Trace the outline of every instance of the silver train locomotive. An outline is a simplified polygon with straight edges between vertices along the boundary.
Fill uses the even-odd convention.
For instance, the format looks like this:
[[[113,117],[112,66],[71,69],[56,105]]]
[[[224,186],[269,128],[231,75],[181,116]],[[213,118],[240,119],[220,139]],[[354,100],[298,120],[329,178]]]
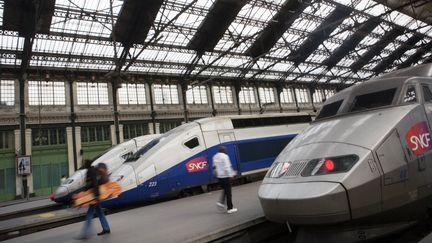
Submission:
[[[335,225],[340,229],[345,225],[349,227],[376,227],[384,231],[401,227],[424,216],[432,201],[432,143],[430,134],[432,123],[432,65],[423,65],[393,72],[343,90],[327,100],[313,123],[302,133],[297,136],[279,155],[268,172],[259,189],[259,198],[266,217],[272,221],[298,225],[305,228],[316,226]],[[364,235],[364,240],[370,236]]]

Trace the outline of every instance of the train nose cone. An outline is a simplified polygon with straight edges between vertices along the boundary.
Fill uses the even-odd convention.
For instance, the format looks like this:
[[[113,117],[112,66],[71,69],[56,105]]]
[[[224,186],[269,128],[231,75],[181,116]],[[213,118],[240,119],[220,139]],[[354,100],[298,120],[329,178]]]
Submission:
[[[346,192],[342,185],[338,183],[328,182],[307,182],[303,183],[275,184],[262,184],[259,190],[259,198],[263,209],[266,216],[269,220],[282,223],[287,221],[293,224],[304,225],[327,224],[342,222],[350,220],[350,211]]]
[[[54,197],[54,202],[55,200],[57,202],[62,200],[59,200],[65,197],[68,196],[69,192],[67,187],[65,186],[59,186],[56,191]]]

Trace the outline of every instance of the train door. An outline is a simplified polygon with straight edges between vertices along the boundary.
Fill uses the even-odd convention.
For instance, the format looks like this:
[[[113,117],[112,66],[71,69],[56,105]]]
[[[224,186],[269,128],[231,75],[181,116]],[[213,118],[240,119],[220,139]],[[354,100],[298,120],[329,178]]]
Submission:
[[[237,160],[236,152],[235,149],[236,149],[233,142],[236,141],[234,132],[218,132],[220,143],[225,145],[227,149],[227,152],[231,161],[233,169],[240,171],[239,164]]]
[[[156,173],[156,168],[154,164],[150,164],[150,165],[145,168],[146,169],[140,170],[137,174],[137,182],[140,194],[139,195],[140,199],[144,198],[145,199],[158,197],[159,196],[158,189],[158,183]]]
[[[383,170],[382,193],[382,200],[383,210],[394,208],[401,206],[406,203],[408,199],[407,186],[405,182],[408,178],[408,164],[400,141],[398,132],[395,129],[377,150],[376,153]]]
[[[220,143],[219,137],[217,131],[203,131],[203,138],[206,148],[207,153],[207,157],[210,169],[207,176],[208,183],[212,182],[216,182],[216,179],[212,172],[213,172],[213,163],[212,159],[214,155],[218,152],[218,146]]]

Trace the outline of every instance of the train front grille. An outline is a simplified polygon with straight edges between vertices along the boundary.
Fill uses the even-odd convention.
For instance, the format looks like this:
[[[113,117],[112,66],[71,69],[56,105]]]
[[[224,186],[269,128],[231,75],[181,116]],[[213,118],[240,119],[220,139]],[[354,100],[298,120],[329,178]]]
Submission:
[[[294,161],[289,167],[287,171],[284,176],[291,177],[295,177],[299,175],[301,175],[300,174],[306,166],[307,165],[307,161]]]

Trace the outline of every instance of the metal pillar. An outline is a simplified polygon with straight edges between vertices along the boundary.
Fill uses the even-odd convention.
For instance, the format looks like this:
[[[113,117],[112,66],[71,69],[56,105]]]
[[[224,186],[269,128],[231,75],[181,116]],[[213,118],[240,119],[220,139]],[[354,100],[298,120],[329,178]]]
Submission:
[[[156,125],[155,123],[157,114],[155,110],[154,109],[153,97],[152,82],[148,81],[150,101],[151,115],[151,117],[153,128],[154,133],[156,133]]]
[[[238,115],[241,115],[242,110],[241,109],[240,103],[239,94],[241,90],[241,86],[239,82],[240,81],[236,81],[234,84],[234,88],[236,96],[236,100],[238,108]]]
[[[187,106],[187,99],[186,95],[187,89],[187,83],[184,79],[182,82],[181,80],[181,90],[183,102],[184,118],[185,123],[188,123],[189,121],[189,112]]]
[[[77,117],[75,112],[74,109],[74,99],[73,84],[73,80],[69,78],[66,79],[68,79],[69,87],[70,108],[70,117],[72,132],[73,159],[74,167],[75,172],[78,168],[77,156],[76,137],[76,128],[75,130],[76,125],[75,122]]]
[[[215,108],[214,101],[213,92],[212,85],[209,85],[210,91],[210,96],[212,111],[212,116],[216,116],[217,114],[217,110]]]
[[[112,80],[111,84],[112,88],[113,104],[114,123],[115,129],[115,144],[119,144],[120,143],[120,139],[119,120],[119,116],[117,100],[117,91],[119,87],[121,81],[119,76],[117,76]]]

